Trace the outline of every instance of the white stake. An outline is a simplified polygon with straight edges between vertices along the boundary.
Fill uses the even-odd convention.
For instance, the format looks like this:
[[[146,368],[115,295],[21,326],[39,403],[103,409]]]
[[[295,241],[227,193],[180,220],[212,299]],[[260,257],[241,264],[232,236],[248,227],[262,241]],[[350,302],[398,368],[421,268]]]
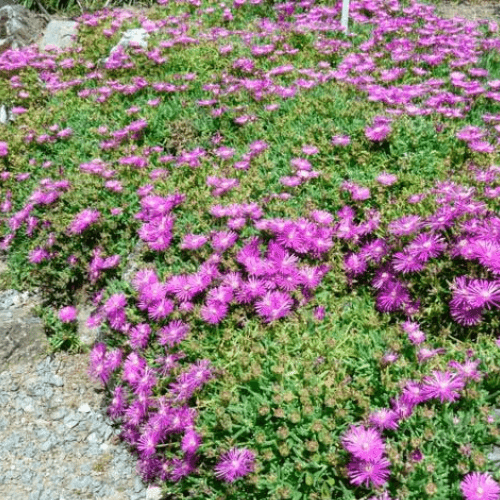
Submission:
[[[347,33],[348,26],[349,6],[349,4],[350,0],[343,0],[342,7],[341,25],[345,30]]]

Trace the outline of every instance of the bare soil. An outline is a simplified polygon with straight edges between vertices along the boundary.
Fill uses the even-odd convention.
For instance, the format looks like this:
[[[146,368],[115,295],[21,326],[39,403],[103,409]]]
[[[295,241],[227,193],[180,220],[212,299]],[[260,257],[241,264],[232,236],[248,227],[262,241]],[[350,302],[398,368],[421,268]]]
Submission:
[[[464,0],[458,2],[454,1],[443,0],[436,3],[436,13],[441,16],[447,18],[461,18],[473,21],[484,20],[500,22],[500,2],[487,0],[477,0],[473,1],[469,0]]]

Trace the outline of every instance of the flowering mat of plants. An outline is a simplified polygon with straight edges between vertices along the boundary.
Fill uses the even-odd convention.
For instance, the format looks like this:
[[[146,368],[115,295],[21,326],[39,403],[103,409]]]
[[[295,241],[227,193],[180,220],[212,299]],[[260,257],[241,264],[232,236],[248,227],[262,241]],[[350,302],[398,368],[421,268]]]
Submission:
[[[75,319],[82,305],[95,307],[86,325],[106,335],[90,352],[89,374],[101,381],[109,396],[108,412],[137,459],[137,470],[145,481],[162,486],[167,497],[206,499],[500,499],[499,470],[487,457],[499,437],[500,327],[500,164],[500,36],[495,22],[438,18],[435,7],[410,0],[352,0],[348,32],[340,24],[341,2],[238,0],[227,4],[203,0],[160,1],[149,10],[107,9],[80,16],[76,47],[42,53],[32,47],[0,54],[0,101],[10,106],[16,119],[0,130],[0,244],[11,268],[2,281],[17,289],[40,289],[45,301],[40,308],[53,349],[81,350]],[[115,47],[125,29],[142,28],[149,34],[146,46]]]

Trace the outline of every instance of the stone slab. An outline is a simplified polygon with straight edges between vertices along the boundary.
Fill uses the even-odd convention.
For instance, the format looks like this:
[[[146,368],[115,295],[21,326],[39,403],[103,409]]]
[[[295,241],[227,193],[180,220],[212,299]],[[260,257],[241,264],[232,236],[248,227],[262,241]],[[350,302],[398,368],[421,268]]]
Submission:
[[[73,35],[76,35],[77,31],[77,23],[73,21],[63,20],[51,20],[45,29],[43,37],[38,41],[38,45],[41,50],[53,48],[65,49],[71,47],[73,44]]]

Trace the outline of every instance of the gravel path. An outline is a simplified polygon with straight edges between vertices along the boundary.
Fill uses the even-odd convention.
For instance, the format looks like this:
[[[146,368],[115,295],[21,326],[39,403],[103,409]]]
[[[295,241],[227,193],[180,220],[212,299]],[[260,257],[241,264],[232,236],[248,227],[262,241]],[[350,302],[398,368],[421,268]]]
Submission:
[[[70,355],[62,352],[48,357],[40,320],[30,315],[31,304],[26,294],[10,291],[0,293],[0,500],[71,500],[94,499],[117,500],[159,500],[159,488],[147,488],[135,472],[135,458],[117,438],[118,431],[106,416],[104,404],[104,393],[100,384],[91,380],[87,375],[88,354]]]

